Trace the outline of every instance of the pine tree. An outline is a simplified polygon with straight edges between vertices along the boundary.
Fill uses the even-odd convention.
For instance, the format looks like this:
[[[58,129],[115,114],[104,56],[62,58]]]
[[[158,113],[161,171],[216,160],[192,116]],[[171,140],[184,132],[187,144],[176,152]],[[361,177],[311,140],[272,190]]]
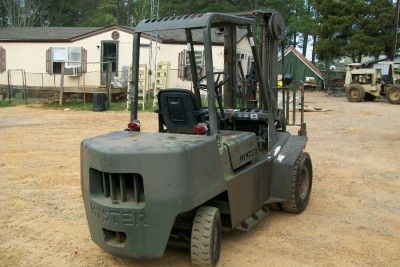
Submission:
[[[320,25],[318,28],[319,39],[316,48],[319,58],[328,61],[344,57],[350,57],[355,62],[360,62],[364,56],[377,56],[383,53],[389,55],[393,51],[394,41],[394,36],[393,29],[396,28],[395,21],[396,8],[390,0],[344,0],[340,1],[322,0],[315,0],[315,5],[320,15]]]

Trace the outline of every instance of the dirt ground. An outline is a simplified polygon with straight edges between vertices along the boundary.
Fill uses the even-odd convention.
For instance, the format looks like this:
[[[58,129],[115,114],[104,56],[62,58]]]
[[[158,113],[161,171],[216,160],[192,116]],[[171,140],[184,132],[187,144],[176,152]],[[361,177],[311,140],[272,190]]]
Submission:
[[[309,104],[333,109],[329,112],[306,113],[309,138],[307,149],[313,159],[314,169],[314,183],[310,202],[306,211],[300,215],[293,215],[280,212],[274,212],[248,233],[236,233],[224,234],[223,239],[220,266],[264,266],[281,264],[288,265],[380,265],[396,266],[400,265],[400,106],[391,105],[384,101],[359,103],[350,103],[344,98],[331,97],[321,93],[307,93],[306,100]],[[129,115],[125,112],[96,113],[81,111],[48,110],[18,106],[0,109],[0,266],[48,266],[96,266],[100,265],[137,266],[190,266],[190,255],[185,251],[168,248],[163,259],[155,261],[144,261],[116,258],[104,252],[91,241],[80,191],[79,148],[82,139],[126,127]],[[141,113],[142,129],[146,131],[157,129],[155,113]]]

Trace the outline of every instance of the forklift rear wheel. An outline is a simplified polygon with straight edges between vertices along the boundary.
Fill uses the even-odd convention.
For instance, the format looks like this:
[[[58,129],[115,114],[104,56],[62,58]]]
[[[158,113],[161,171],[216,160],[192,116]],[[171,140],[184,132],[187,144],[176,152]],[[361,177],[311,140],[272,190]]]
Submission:
[[[376,98],[376,96],[366,93],[364,97],[364,100],[367,101],[374,101]]]
[[[364,100],[365,94],[365,92],[361,85],[355,84],[351,84],[353,85],[349,85],[346,89],[346,94],[348,101],[353,102],[360,102]]]
[[[284,211],[294,213],[300,213],[304,211],[307,206],[309,200],[312,187],[312,180],[313,176],[312,169],[312,162],[310,157],[308,153],[303,152],[298,158],[293,169],[292,183],[291,190],[291,196],[287,201],[280,203]]]
[[[218,209],[214,207],[207,206],[203,206],[198,209],[195,216],[193,223],[191,237],[191,242],[190,247],[192,264],[195,266],[215,266],[218,262],[220,254],[221,240],[221,224],[220,213]]]
[[[395,86],[397,87],[392,87],[388,90],[387,94],[389,102],[392,104],[400,104],[400,87]]]

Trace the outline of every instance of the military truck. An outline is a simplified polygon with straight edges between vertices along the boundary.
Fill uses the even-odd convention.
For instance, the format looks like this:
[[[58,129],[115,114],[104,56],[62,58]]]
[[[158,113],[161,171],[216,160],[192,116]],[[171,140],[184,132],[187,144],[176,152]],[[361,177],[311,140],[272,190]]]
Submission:
[[[303,107],[299,124],[289,122],[289,100],[281,107],[277,107],[277,94],[282,93],[288,100],[289,89],[276,89],[276,70],[278,47],[283,37],[284,23],[280,13],[273,11],[244,12],[241,16],[217,13],[196,14],[144,20],[136,26],[133,42],[131,117],[127,129],[106,134],[84,140],[81,145],[81,175],[82,193],[92,240],[101,248],[115,256],[153,259],[162,257],[167,245],[183,245],[189,247],[192,263],[197,266],[215,266],[220,258],[221,231],[248,231],[269,213],[271,207],[294,213],[300,213],[304,211],[309,201],[312,185],[313,172],[311,158],[304,150],[307,142]],[[163,90],[158,93],[158,132],[140,132],[141,123],[138,119],[138,82],[141,35],[156,36],[158,31],[174,31],[176,37],[187,43],[190,51],[191,74],[193,90],[177,88]],[[251,82],[257,84],[246,92],[237,92],[234,36],[237,32],[244,33],[251,47],[256,77]],[[227,63],[223,72],[215,72],[213,64],[213,44],[222,42],[225,47]],[[194,44],[200,44],[204,47],[206,72],[204,77],[199,77],[195,61]],[[262,38],[258,43],[254,35],[256,26],[260,27]],[[301,128],[296,136],[286,130],[294,125]],[[207,103],[202,105],[200,90],[205,90]],[[304,89],[300,89],[302,104],[304,108]]]
[[[345,86],[347,99],[351,102],[372,101],[381,96],[386,96],[390,104],[400,104],[400,84],[398,84],[398,75],[396,71],[394,62],[388,61],[376,63],[373,68],[364,68],[361,63],[353,63],[346,66]]]

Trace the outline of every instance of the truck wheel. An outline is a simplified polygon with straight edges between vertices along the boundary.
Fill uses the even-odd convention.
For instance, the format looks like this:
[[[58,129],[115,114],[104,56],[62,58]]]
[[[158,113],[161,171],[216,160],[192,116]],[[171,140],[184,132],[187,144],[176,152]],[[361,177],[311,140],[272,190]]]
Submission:
[[[355,84],[351,84],[353,85],[349,85],[346,89],[346,94],[348,101],[353,102],[360,102],[364,100],[365,94],[365,92],[361,85]]]
[[[218,209],[214,207],[204,206],[198,209],[195,216],[193,223],[191,237],[191,258],[193,266],[215,266],[218,262],[220,254],[221,240],[221,224],[220,213]]]
[[[308,153],[303,152],[298,158],[293,169],[292,179],[291,184],[291,194],[289,199],[281,203],[282,209],[287,212],[296,213],[300,213],[304,211],[307,206],[309,200],[312,187],[312,177],[313,179],[312,163],[311,159]]]
[[[388,101],[392,104],[400,104],[400,87],[395,86],[388,89],[387,93]]]
[[[364,100],[367,101],[374,101],[376,98],[377,97],[368,93],[366,93],[364,97]]]

